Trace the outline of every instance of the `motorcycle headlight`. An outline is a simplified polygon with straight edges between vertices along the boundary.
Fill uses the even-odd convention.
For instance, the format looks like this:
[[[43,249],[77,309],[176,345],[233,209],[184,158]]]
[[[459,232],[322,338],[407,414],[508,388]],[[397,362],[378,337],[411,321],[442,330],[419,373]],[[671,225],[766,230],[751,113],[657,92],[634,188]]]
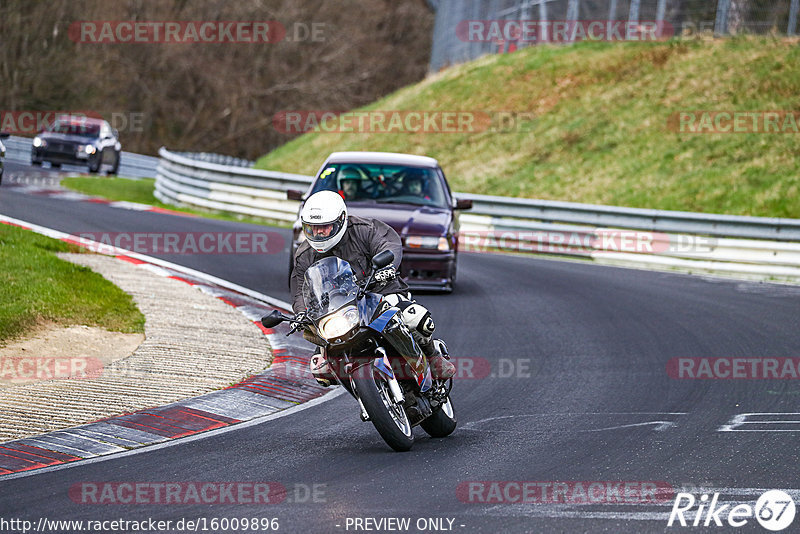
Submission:
[[[356,306],[348,306],[321,320],[319,324],[321,335],[327,340],[343,336],[359,324],[359,315]]]

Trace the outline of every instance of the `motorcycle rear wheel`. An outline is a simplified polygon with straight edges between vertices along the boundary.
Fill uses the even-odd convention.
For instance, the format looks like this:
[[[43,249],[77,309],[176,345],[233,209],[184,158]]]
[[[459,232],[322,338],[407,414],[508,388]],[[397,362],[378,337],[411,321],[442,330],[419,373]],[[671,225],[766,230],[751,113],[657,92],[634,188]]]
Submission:
[[[412,448],[414,440],[412,431],[412,427],[402,406],[396,404],[392,398],[386,379],[378,373],[367,373],[366,377],[353,380],[357,392],[374,426],[386,443],[394,450],[400,452],[408,451]]]

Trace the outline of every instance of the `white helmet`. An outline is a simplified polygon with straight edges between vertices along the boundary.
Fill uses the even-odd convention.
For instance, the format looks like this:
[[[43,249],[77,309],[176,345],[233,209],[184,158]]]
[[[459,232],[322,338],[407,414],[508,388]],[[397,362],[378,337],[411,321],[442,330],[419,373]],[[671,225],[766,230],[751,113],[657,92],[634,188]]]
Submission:
[[[338,193],[331,191],[319,191],[308,198],[301,212],[301,219],[304,235],[312,248],[321,253],[327,252],[339,243],[344,235],[347,225],[347,210],[344,200]]]

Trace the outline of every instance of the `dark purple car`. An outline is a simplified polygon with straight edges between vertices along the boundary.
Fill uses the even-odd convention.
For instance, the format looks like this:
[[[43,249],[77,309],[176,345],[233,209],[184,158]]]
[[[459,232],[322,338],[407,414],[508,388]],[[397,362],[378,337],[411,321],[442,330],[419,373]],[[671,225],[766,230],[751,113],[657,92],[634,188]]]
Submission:
[[[404,251],[400,274],[413,290],[452,291],[456,277],[459,227],[456,210],[471,208],[471,201],[454,199],[438,162],[430,157],[394,153],[372,152],[337,152],[330,155],[320,169],[308,192],[288,191],[288,198],[301,201],[318,191],[331,190],[343,195],[350,214],[384,221],[397,231],[403,241]],[[294,225],[293,253],[302,241],[303,237],[299,220]]]

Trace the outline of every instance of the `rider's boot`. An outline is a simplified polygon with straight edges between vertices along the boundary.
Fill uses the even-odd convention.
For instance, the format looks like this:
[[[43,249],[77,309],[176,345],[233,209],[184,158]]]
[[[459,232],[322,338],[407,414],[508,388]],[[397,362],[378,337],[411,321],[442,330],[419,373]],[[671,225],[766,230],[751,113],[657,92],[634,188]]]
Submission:
[[[323,387],[330,387],[333,377],[331,368],[326,359],[321,353],[321,349],[319,347],[310,360],[310,369],[312,374],[319,385]]]
[[[449,360],[449,355],[443,342],[431,338],[425,343],[421,343],[420,346],[426,357],[430,365],[432,376],[439,379],[448,379],[453,377],[456,372],[456,368]]]

